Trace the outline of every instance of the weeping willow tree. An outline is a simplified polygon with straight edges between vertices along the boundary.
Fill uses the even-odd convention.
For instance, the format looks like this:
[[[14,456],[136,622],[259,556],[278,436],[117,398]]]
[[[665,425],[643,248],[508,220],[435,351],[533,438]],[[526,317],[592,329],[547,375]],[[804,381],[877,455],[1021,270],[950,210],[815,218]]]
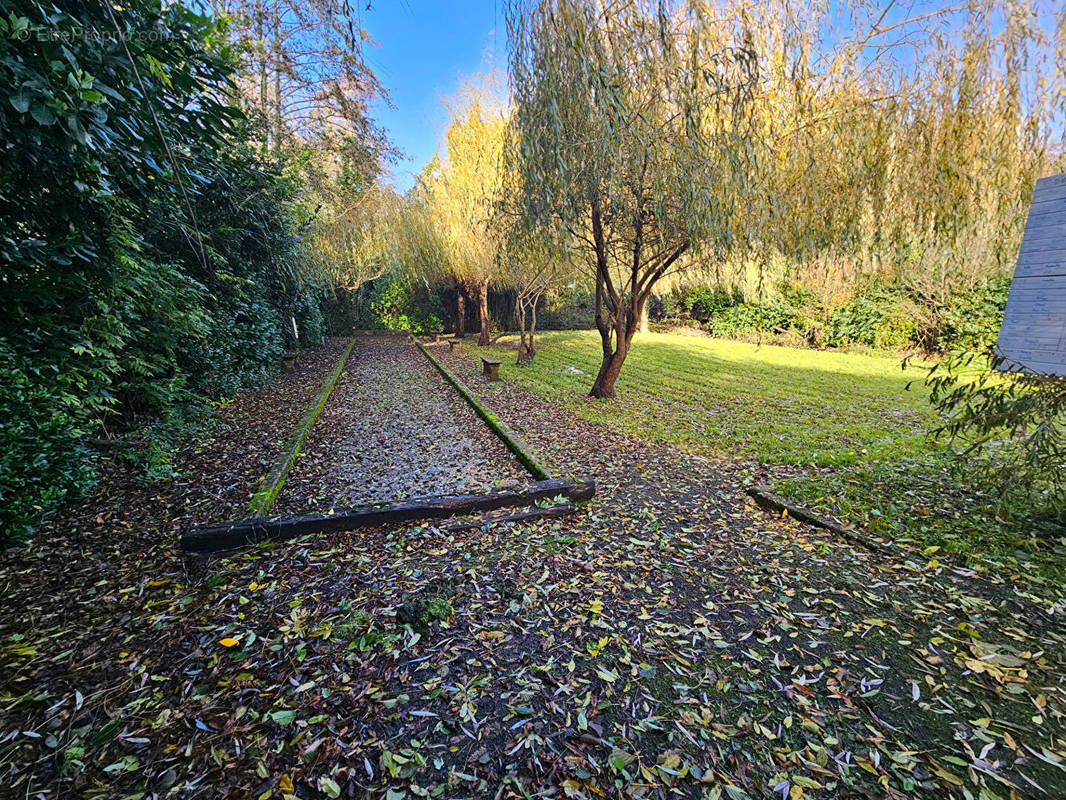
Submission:
[[[602,345],[602,364],[589,394],[610,399],[648,299],[657,283],[699,254],[729,249],[737,233],[734,217],[745,195],[753,155],[751,117],[758,68],[750,32],[740,15],[724,22],[703,3],[660,4],[631,0],[603,4],[561,0],[511,3],[507,12],[511,51],[510,70],[514,112],[514,139],[508,147],[516,171],[523,216],[531,226],[544,228],[573,242],[595,282],[595,318]]]
[[[551,229],[531,224],[522,214],[521,186],[514,159],[507,148],[516,139],[509,129],[504,135],[504,147],[498,193],[493,202],[493,212],[490,224],[496,232],[498,243],[496,284],[514,292],[514,318],[518,328],[517,364],[533,361],[536,354],[537,307],[543,297],[561,285],[574,279],[578,274],[568,239],[554,236]],[[507,123],[509,127],[514,123],[509,116]]]
[[[430,217],[441,251],[437,265],[423,264],[426,270],[443,276],[457,290],[456,335],[464,335],[465,296],[472,297],[476,304],[480,330],[478,345],[489,345],[488,289],[497,271],[497,253],[501,243],[497,229],[492,223],[493,204],[500,193],[503,138],[506,122],[505,107],[493,99],[489,89],[468,82],[450,105],[452,118],[445,135],[445,151],[442,157],[434,160],[420,181],[418,197]]]
[[[862,3],[794,6],[783,2],[765,3],[752,10],[755,48],[763,68],[757,100],[758,141],[766,146],[752,180],[760,187],[747,213],[766,222],[756,246],[783,257],[807,285],[831,292],[852,290],[864,280],[881,280],[904,290],[920,333],[939,331],[944,305],[990,277],[1010,274],[1017,257],[1034,184],[1040,176],[1066,171],[1063,124],[1066,119],[1066,13],[1060,5],[1042,1],[990,0],[956,5],[928,6],[911,18],[887,4],[879,8]],[[966,446],[967,457],[958,462],[974,468],[979,452],[991,456],[980,467],[1008,495],[1040,493],[1062,507],[1066,502],[1063,476],[1062,413],[1066,407],[1064,381],[1052,376],[995,374],[995,353],[950,353],[931,374],[932,399],[946,422],[936,433]],[[844,33],[827,37],[826,30],[837,30],[844,14]]]
[[[509,185],[505,184],[504,192],[497,205],[494,222],[500,232],[502,244],[498,252],[498,284],[515,292],[514,315],[519,333],[517,360],[519,364],[533,360],[536,354],[537,305],[546,294],[574,277],[576,270],[566,242],[552,239],[547,230],[526,227],[520,216],[513,211],[515,193],[508,191]]]
[[[516,3],[510,7],[513,87],[518,135],[514,145],[527,217],[568,230],[585,246],[602,292],[604,360],[596,395],[625,358],[627,322],[646,288],[634,249],[649,253],[653,235],[679,243],[666,257],[685,247],[656,285],[670,285],[672,271],[697,271],[727,287],[744,286],[749,297],[772,297],[786,281],[815,296],[823,320],[869,282],[891,285],[923,345],[934,348],[952,298],[1012,269],[1032,187],[1038,175],[1062,170],[1066,15],[1051,3],[992,0],[909,10],[889,2],[793,3],[777,0],[754,5],[722,0],[688,5]],[[597,266],[594,196],[602,231],[604,271]],[[757,74],[747,83],[735,80],[739,69],[730,57]],[[699,125],[685,126],[689,106],[699,108]],[[716,76],[694,87],[687,82],[709,70]]]
[[[398,260],[398,246],[402,241],[402,224],[403,200],[390,188],[375,184],[356,197],[351,205],[316,223],[311,238],[313,253],[335,288],[350,291],[380,276],[395,266]]]
[[[1002,1],[924,7],[912,17],[888,3],[792,4],[778,1],[752,7],[752,45],[759,57],[761,73],[755,106],[760,152],[751,182],[758,187],[746,212],[761,232],[747,258],[781,257],[794,268],[794,277],[821,295],[826,306],[867,279],[880,279],[905,288],[922,328],[937,331],[940,311],[952,295],[967,291],[989,277],[1009,271],[1016,257],[1033,184],[1039,175],[1061,168],[1061,128],[1063,116],[1064,15],[1056,18],[1049,3]]]

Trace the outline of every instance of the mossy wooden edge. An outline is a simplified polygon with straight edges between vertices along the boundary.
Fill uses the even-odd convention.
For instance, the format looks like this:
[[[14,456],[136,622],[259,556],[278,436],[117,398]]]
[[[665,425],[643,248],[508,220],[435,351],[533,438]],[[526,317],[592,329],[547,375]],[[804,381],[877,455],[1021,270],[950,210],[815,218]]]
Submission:
[[[279,459],[264,479],[260,488],[252,498],[249,509],[253,515],[259,517],[268,514],[283,486],[287,476],[306,441],[312,426],[319,416],[333,390],[341,372],[349,357],[356,340],[353,336],[323,383],[318,393],[287,442]]]
[[[532,453],[528,450],[521,438],[492,412],[484,406],[467,386],[438,360],[416,339],[412,337],[413,342],[444,377],[515,455],[527,470],[538,480],[547,480],[553,477],[545,465]]]
[[[811,510],[793,503],[763,487],[755,486],[746,489],[747,494],[752,497],[759,506],[766,510],[778,513],[783,513],[803,523],[828,530],[868,549],[883,553],[898,554],[901,550],[892,545],[879,541],[852,528],[844,526]]]

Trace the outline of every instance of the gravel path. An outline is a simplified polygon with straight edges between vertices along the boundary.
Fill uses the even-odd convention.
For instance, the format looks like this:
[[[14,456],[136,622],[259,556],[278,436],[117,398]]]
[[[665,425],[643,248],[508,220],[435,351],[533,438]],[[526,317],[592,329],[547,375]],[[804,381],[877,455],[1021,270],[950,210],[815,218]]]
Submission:
[[[532,480],[528,473],[414,346],[404,338],[392,336],[368,336],[358,340],[322,415],[313,428],[307,445],[290,474],[273,512],[277,513],[303,513],[413,498],[483,491]]]

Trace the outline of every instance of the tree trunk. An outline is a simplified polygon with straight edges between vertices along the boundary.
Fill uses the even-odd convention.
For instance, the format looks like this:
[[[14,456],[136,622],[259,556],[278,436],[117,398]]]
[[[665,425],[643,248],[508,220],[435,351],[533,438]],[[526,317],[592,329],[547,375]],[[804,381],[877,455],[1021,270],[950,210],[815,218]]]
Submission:
[[[532,361],[536,354],[536,348],[534,343],[534,339],[536,326],[536,306],[539,295],[533,297],[531,308],[531,323],[529,331],[529,342],[528,347],[529,357]]]
[[[517,294],[515,304],[515,315],[519,328],[520,339],[518,347],[517,363],[520,364],[530,359],[526,342],[525,315],[525,309],[522,296]]]
[[[640,327],[639,329],[641,334],[645,334],[649,332],[649,313],[648,309],[649,303],[645,303],[640,314]]]
[[[270,144],[268,117],[268,64],[265,40],[265,14],[261,0],[257,0],[255,8],[255,16],[258,39],[257,47],[258,51],[260,71],[260,107],[263,116],[262,125],[262,134],[264,150],[269,150]]]
[[[608,356],[604,357],[599,371],[590,393],[590,397],[605,399],[613,399],[615,395],[614,387],[628,351],[625,347],[618,347]]]
[[[517,363],[521,363],[532,360],[536,353],[533,339],[536,325],[536,303],[539,295],[534,294],[531,298],[520,295],[516,299],[516,318],[518,322],[520,335]],[[526,321],[527,303],[531,314],[531,322],[527,340]]]
[[[456,338],[464,338],[465,334],[466,299],[462,288],[457,288],[456,307],[456,320],[454,330],[454,334]]]
[[[477,344],[480,346],[488,346],[490,343],[489,328],[489,319],[487,302],[488,288],[488,280],[483,280],[476,284],[476,288],[478,307],[478,316],[480,328],[480,332]]]
[[[590,393],[591,397],[607,399],[615,398],[614,386],[631,345],[632,339],[638,328],[645,298],[643,305],[638,298],[639,307],[635,313],[627,313],[623,310],[615,311],[613,315],[614,329],[609,328],[605,323],[600,329],[603,357],[599,371]],[[611,333],[614,333],[614,347],[611,346]]]
[[[274,152],[280,151],[283,124],[282,120],[281,75],[282,69],[280,15],[278,5],[278,0],[274,0],[272,20],[273,28],[273,42],[272,46],[274,63],[273,64],[274,100],[275,105],[274,111]]]

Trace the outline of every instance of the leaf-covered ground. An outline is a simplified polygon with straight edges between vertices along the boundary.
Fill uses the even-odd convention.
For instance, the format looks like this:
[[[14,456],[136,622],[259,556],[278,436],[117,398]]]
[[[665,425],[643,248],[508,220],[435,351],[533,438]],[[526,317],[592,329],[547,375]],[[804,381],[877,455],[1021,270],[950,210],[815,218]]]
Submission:
[[[590,423],[510,383],[484,384],[472,359],[460,353],[441,356],[561,474],[593,475],[599,494],[583,513],[568,520],[449,533],[430,525],[303,539],[186,566],[174,551],[173,513],[229,485],[227,439],[220,436],[211,462],[190,456],[188,481],[146,489],[111,486],[109,496],[86,503],[9,560],[0,574],[10,604],[0,624],[4,671],[0,707],[0,786],[13,796],[336,797],[695,797],[1060,797],[1065,792],[1066,610],[1060,585],[1038,585],[1009,574],[982,574],[913,554],[875,555],[832,536],[756,512],[739,491],[751,465],[687,453]],[[235,401],[233,413],[290,419],[286,397],[277,395],[275,408]]]
[[[379,335],[358,339],[340,378],[286,482],[273,512],[278,513],[303,513],[412,498],[487,491],[495,487],[530,481],[528,473],[406,337]]]
[[[959,458],[946,441],[928,437],[940,423],[923,384],[929,366],[884,355],[814,350],[737,342],[689,333],[655,333],[639,335],[619,377],[616,401],[605,405],[586,396],[602,354],[596,331],[556,331],[540,336],[541,348],[535,363],[515,366],[516,336],[502,337],[491,351],[502,360],[501,375],[581,417],[633,436],[671,443],[689,452],[725,458],[746,457],[753,461],[752,478],[801,504],[882,538],[934,553],[950,553],[981,569],[1018,571],[1055,581],[1066,569],[1066,528],[1055,508],[1048,512],[1030,497],[1003,504],[1001,494],[966,457]]]

